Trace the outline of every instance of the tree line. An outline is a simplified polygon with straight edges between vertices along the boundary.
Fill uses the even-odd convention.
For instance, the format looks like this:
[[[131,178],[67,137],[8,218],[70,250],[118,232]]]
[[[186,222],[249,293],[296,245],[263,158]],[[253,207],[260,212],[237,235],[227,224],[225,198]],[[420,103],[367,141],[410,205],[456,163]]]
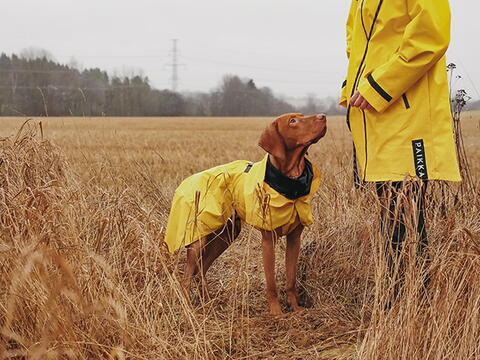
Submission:
[[[222,116],[270,116],[288,112],[301,112],[310,113],[325,112],[331,114],[342,112],[336,104],[336,99],[318,99],[311,95],[303,106],[294,106],[287,101],[276,96],[269,87],[257,87],[253,79],[243,79],[235,75],[225,75],[217,88],[207,93],[179,93],[168,90],[155,89],[150,84],[148,77],[140,75],[124,76],[110,76],[107,72],[97,68],[79,70],[76,66],[61,64],[53,60],[47,52],[39,53],[26,52],[20,55],[8,55],[3,52],[0,56],[0,116]]]

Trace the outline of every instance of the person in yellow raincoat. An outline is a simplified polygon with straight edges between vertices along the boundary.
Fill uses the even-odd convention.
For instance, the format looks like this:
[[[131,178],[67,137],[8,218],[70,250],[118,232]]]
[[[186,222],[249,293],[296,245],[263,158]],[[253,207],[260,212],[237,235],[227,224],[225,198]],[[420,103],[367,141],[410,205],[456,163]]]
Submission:
[[[423,212],[425,188],[428,180],[461,181],[453,135],[445,54],[450,42],[450,12],[448,0],[352,0],[347,22],[347,54],[349,61],[347,77],[343,85],[340,104],[347,107],[347,123],[353,137],[355,162],[360,169],[356,172],[357,178],[367,182],[376,182],[378,195],[382,197],[388,192],[390,200],[390,214],[399,204],[398,194],[401,190],[417,200],[418,232],[423,248],[427,242]],[[397,254],[405,236],[405,225],[403,219],[407,214],[400,213],[400,221],[390,218],[387,222],[394,223],[393,236],[390,230],[393,253]]]

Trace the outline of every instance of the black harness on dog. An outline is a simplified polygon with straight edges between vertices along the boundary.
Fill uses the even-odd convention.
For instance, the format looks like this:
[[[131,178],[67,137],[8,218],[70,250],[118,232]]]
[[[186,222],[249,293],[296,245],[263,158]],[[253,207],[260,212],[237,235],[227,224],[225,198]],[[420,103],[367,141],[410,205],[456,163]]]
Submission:
[[[290,178],[281,173],[278,169],[273,166],[269,158],[267,162],[266,172],[264,181],[275,190],[289,199],[293,200],[309,194],[313,178],[313,166],[305,157],[305,164],[303,173],[298,177],[294,178]]]

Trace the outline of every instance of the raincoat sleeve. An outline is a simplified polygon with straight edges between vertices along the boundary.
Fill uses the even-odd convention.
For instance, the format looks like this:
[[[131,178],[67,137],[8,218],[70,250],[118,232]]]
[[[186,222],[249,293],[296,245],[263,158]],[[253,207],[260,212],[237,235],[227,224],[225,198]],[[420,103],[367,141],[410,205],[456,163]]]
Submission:
[[[447,50],[450,40],[450,10],[448,0],[407,0],[408,14],[411,20],[405,29],[403,38],[398,50],[388,61],[365,76],[360,83],[358,90],[376,111],[383,112],[429,71],[444,55]]]
[[[351,42],[353,27],[354,18],[355,14],[357,8],[358,0],[352,0],[352,2],[346,26],[346,37],[347,49],[346,51],[348,59],[350,56],[351,46]],[[347,107],[347,80],[345,80],[342,85],[341,97],[340,98],[339,105],[344,106],[342,107]]]

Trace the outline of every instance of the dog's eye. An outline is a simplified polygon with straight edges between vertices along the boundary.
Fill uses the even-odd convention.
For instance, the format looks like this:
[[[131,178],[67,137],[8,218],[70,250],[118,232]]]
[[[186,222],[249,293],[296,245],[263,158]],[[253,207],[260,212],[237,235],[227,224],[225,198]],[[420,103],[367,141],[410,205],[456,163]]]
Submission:
[[[290,119],[289,123],[295,123],[297,120],[295,118],[291,118],[293,119]]]

